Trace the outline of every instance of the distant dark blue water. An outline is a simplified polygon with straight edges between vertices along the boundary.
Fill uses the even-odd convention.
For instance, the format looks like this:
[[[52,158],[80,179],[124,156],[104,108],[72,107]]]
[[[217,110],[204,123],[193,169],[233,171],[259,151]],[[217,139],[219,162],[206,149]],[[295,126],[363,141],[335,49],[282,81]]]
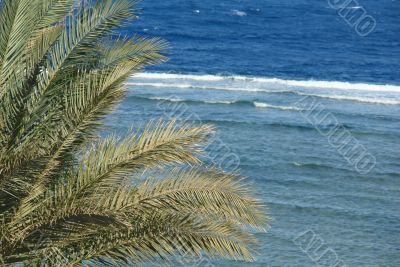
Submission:
[[[348,23],[338,15],[338,10],[332,9],[328,2],[345,2],[345,0],[268,0],[181,0],[159,1],[144,0],[140,4],[141,11],[140,18],[129,27],[126,31],[147,36],[159,36],[170,42],[169,62],[153,69],[159,71],[166,71],[220,74],[235,74],[274,77],[289,79],[308,79],[400,84],[400,0],[365,0],[353,1],[346,6],[348,10],[362,8],[377,21],[375,30],[366,37],[360,37]]]
[[[234,263],[226,261],[213,261],[211,265],[195,263],[186,266],[400,266],[400,17],[400,0],[365,0],[351,3],[350,10],[365,9],[376,21],[376,29],[363,38],[325,1],[287,0],[217,1],[213,0],[195,1],[182,0],[156,1],[146,0],[140,3],[143,14],[125,30],[131,34],[162,37],[170,42],[169,61],[163,65],[150,68],[130,79],[128,96],[115,113],[106,120],[113,130],[123,133],[132,125],[138,127],[150,119],[178,117],[181,121],[214,124],[218,129],[215,141],[209,149],[211,160],[227,170],[237,163],[242,174],[255,182],[255,194],[265,202],[272,217],[271,228],[267,233],[255,233],[261,242],[256,263]],[[365,165],[353,156],[362,152],[376,161],[367,161]],[[222,156],[230,154],[238,156],[229,161]],[[295,238],[306,232],[303,239]],[[216,155],[216,150],[226,152]],[[311,246],[310,236],[315,242]]]

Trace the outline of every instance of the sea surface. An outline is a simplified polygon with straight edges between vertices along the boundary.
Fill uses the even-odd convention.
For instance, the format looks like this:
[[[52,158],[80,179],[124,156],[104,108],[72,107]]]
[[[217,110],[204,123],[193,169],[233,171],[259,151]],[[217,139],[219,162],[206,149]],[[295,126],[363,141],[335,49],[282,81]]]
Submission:
[[[256,263],[220,261],[190,263],[185,266],[400,266],[400,0],[353,0],[347,8],[353,10],[365,10],[376,22],[376,28],[368,35],[363,37],[330,6],[328,1],[279,0],[206,0],[200,1],[178,0],[160,1],[144,0],[138,5],[141,9],[138,20],[130,23],[122,32],[131,35],[158,36],[170,42],[169,61],[161,65],[148,68],[130,79],[127,84],[129,91],[127,98],[106,121],[113,131],[123,133],[131,126],[138,127],[150,119],[178,117],[181,121],[214,124],[217,128],[214,145],[208,147],[212,162],[226,169],[235,168],[254,182],[255,194],[265,203],[272,219],[267,233],[255,232],[260,243]],[[369,160],[365,166],[347,153],[353,149]],[[340,139],[341,134],[351,138],[351,143]]]

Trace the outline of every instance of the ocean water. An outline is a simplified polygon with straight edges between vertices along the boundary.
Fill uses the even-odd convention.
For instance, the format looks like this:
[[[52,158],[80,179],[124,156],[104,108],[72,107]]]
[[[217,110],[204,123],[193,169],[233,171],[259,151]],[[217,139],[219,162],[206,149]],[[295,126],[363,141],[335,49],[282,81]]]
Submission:
[[[400,42],[400,1],[392,0],[351,2],[351,9],[364,9],[376,20],[376,29],[363,38],[325,1],[288,0],[218,1],[185,1],[181,0],[159,1],[146,0],[140,3],[143,13],[125,29],[124,33],[163,37],[170,42],[169,61],[162,65],[149,68],[131,78],[127,84],[129,91],[127,98],[106,121],[113,131],[123,133],[132,125],[138,127],[150,119],[178,117],[181,121],[214,124],[217,128],[217,134],[212,145],[208,148],[211,160],[225,169],[236,168],[255,183],[255,194],[265,203],[272,218],[267,233],[256,232],[260,242],[256,263],[220,261],[190,263],[185,266],[400,266]],[[351,149],[357,150],[367,161],[363,163],[350,156]],[[340,139],[343,134],[351,138],[351,142]]]

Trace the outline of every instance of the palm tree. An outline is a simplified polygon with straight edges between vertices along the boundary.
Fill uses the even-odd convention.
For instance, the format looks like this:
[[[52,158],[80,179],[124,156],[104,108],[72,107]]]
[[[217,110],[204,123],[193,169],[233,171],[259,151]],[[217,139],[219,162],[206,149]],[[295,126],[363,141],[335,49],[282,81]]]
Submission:
[[[264,229],[266,218],[259,201],[252,197],[247,183],[240,177],[202,164],[199,157],[212,129],[208,126],[183,125],[178,127],[176,122],[153,122],[141,130],[133,131],[122,138],[111,136],[102,140],[97,138],[101,119],[111,112],[125,95],[124,81],[143,66],[160,62],[165,59],[160,52],[166,45],[160,39],[128,38],[117,35],[114,29],[135,16],[134,0],[0,0],[0,260],[2,265],[66,266],[83,265],[120,265],[172,259],[177,256],[198,257],[205,255],[240,260],[253,260],[251,248],[255,241],[251,229]]]

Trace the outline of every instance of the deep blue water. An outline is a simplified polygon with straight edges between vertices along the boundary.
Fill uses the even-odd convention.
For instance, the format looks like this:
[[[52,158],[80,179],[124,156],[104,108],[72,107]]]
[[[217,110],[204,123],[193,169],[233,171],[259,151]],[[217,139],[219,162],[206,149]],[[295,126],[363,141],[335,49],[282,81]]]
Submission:
[[[347,8],[362,7],[376,20],[376,29],[366,37],[361,37],[338,15],[338,11],[330,7],[328,0],[197,0],[175,0],[165,1],[143,0],[139,6],[141,10],[140,18],[129,27],[127,32],[150,36],[159,36],[170,42],[171,48],[169,52],[170,62],[153,69],[161,71],[192,72],[199,73],[223,73],[301,79],[336,80],[400,84],[400,0],[361,0],[349,4]],[[345,0],[330,0],[330,2],[342,2]]]
[[[215,141],[208,150],[211,160],[227,170],[233,165],[221,159],[226,154],[237,155],[240,172],[255,183],[255,194],[265,202],[272,217],[268,233],[255,233],[261,242],[256,263],[211,262],[215,266],[319,266],[335,266],[327,257],[317,258],[326,249],[338,257],[337,266],[400,266],[400,39],[400,0],[361,0],[351,6],[355,10],[362,6],[377,22],[375,30],[365,37],[361,37],[329,5],[327,1],[286,0],[218,1],[190,1],[186,0],[154,1],[146,0],[140,3],[143,14],[126,29],[127,33],[162,37],[170,42],[169,61],[163,65],[150,68],[130,80],[127,85],[130,89],[127,98],[107,120],[112,129],[122,133],[132,125],[139,126],[151,119],[177,117],[182,121],[215,124],[218,130]],[[346,148],[353,149],[355,145],[346,145],[346,141],[331,141],[344,133],[349,134],[356,145],[376,160],[376,164],[361,168],[342,153]],[[303,232],[311,233],[324,244],[315,257],[311,250],[306,251],[294,240]],[[319,105],[319,115],[309,104],[313,101]],[[226,153],[215,152],[222,147]],[[326,134],[339,125],[340,129]],[[321,123],[314,120],[320,115]]]

